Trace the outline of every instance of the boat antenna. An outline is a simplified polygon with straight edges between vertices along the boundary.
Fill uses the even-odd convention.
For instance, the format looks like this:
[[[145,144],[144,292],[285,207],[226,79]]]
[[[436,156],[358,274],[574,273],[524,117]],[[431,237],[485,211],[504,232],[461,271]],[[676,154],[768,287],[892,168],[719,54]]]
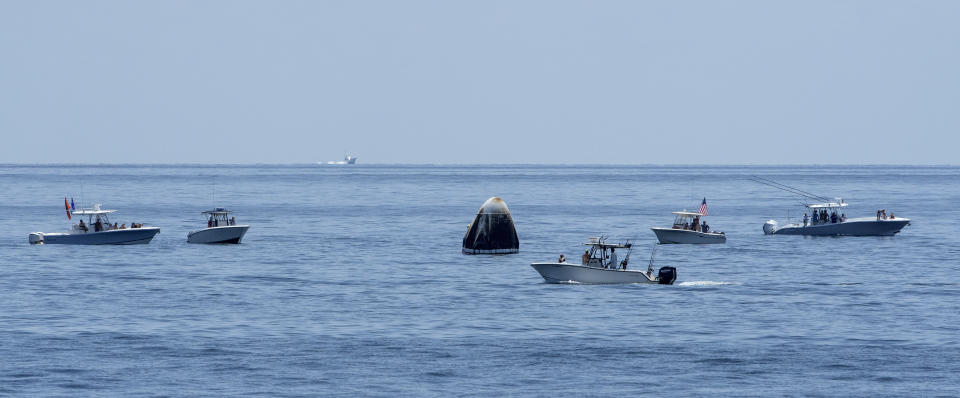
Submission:
[[[831,199],[804,191],[797,188],[782,184],[772,180],[753,175],[749,179],[754,182],[787,192],[809,199],[826,202],[830,202]]]

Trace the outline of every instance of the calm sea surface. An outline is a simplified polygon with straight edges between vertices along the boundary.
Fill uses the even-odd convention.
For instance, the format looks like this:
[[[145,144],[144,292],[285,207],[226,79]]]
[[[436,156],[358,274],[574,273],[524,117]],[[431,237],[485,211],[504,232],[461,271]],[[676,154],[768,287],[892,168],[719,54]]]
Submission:
[[[670,395],[958,396],[960,387],[960,167],[936,167],[372,166],[0,166],[0,387],[0,395],[28,396],[129,395],[143,396],[218,395],[295,396],[315,395],[440,396]],[[535,261],[577,257],[587,236],[607,234],[614,239],[634,239],[633,267],[645,267],[655,238],[649,227],[672,223],[671,210],[696,209],[706,196],[712,229],[727,231],[727,245],[660,247],[656,263],[678,267],[677,285],[548,285],[528,264]],[[847,216],[872,216],[880,208],[914,221],[896,237],[820,238],[762,235],[764,220],[803,216],[797,198],[747,180],[753,174],[850,202]],[[28,232],[66,230],[63,197],[118,210],[113,221],[161,226],[162,231],[149,245],[102,247],[27,244]],[[490,196],[502,196],[512,211],[521,241],[520,254],[500,256],[462,256],[461,238],[479,206]],[[186,233],[206,225],[200,213],[214,204],[234,210],[238,221],[252,225],[241,246],[187,245]]]

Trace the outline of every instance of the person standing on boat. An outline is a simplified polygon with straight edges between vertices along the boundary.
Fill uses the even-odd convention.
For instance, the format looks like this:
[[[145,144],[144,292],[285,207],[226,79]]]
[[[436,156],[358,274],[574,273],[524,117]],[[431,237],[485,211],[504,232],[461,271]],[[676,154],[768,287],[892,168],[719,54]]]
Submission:
[[[582,263],[583,265],[587,265],[589,263],[590,257],[589,253],[589,249],[587,249],[582,256]]]
[[[608,268],[615,269],[616,269],[618,265],[618,261],[617,257],[615,253],[615,248],[611,247],[611,250],[608,265],[607,263]]]
[[[803,225],[805,228],[808,224],[809,218],[807,213],[805,213],[803,219]]]

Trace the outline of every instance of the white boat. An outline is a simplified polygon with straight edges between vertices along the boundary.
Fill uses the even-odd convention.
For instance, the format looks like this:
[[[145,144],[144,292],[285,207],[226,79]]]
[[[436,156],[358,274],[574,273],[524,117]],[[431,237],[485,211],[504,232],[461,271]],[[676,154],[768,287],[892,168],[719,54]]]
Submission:
[[[132,224],[128,229],[125,224],[118,226],[110,223],[109,216],[116,210],[102,210],[99,203],[92,208],[69,211],[71,215],[80,217],[80,222],[73,225],[69,231],[64,233],[51,233],[35,232],[29,234],[29,243],[34,244],[66,244],[89,245],[115,245],[146,244],[150,242],[156,234],[160,232],[160,227],[145,227],[139,224]],[[88,218],[87,223],[83,222],[84,217]]]
[[[326,164],[331,165],[355,165],[358,158],[352,156],[346,155],[342,161],[330,161],[326,162]]]
[[[810,217],[805,213],[804,220],[798,223],[792,223],[780,226],[776,220],[769,220],[764,223],[763,230],[765,234],[825,236],[892,236],[900,232],[905,226],[910,224],[910,219],[880,214],[876,217],[847,218],[841,210],[848,205],[839,198],[834,202],[811,204],[804,205],[816,217]]]
[[[206,228],[188,233],[188,243],[212,243],[239,244],[241,240],[249,228],[249,225],[237,225],[234,217],[229,217],[230,211],[223,208],[218,208],[202,212],[208,219]]]
[[[673,284],[677,276],[676,269],[670,266],[661,267],[655,277],[653,273],[653,253],[646,271],[627,269],[632,244],[606,243],[604,237],[591,238],[586,244],[588,248],[581,259],[581,264],[569,263],[565,261],[551,262],[535,262],[530,265],[549,283],[613,284],[632,284],[636,283],[657,284]],[[623,261],[617,261],[614,254],[616,248],[627,249],[628,252]],[[608,249],[611,254],[607,255]]]
[[[761,177],[751,176],[752,181],[791,193],[804,199],[803,204],[808,210],[801,222],[781,225],[775,220],[769,220],[764,223],[763,230],[765,234],[824,236],[892,236],[900,232],[905,226],[911,224],[908,218],[895,217],[892,212],[888,217],[885,210],[878,210],[875,217],[847,218],[842,209],[849,205],[840,198],[830,199],[817,195]],[[820,203],[808,203],[807,200],[815,200]]]
[[[726,238],[725,233],[716,231],[710,231],[708,226],[704,223],[700,222],[703,216],[701,213],[682,211],[672,212],[676,216],[675,221],[672,227],[655,227],[651,228],[661,244],[722,244],[726,242]]]

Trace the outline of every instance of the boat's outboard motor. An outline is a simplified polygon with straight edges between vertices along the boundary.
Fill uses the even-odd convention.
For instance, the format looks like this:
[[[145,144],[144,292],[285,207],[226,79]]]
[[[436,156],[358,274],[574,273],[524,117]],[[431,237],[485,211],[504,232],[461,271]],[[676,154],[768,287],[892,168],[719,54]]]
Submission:
[[[672,285],[676,279],[677,273],[676,268],[671,266],[664,266],[659,269],[658,274],[658,283],[661,284]]]
[[[43,233],[39,232],[33,232],[35,233],[31,233],[28,235],[29,243],[32,244],[43,244],[44,242],[44,238]]]
[[[768,235],[773,233],[777,230],[778,224],[775,220],[769,220],[764,223],[763,228],[764,233]]]

